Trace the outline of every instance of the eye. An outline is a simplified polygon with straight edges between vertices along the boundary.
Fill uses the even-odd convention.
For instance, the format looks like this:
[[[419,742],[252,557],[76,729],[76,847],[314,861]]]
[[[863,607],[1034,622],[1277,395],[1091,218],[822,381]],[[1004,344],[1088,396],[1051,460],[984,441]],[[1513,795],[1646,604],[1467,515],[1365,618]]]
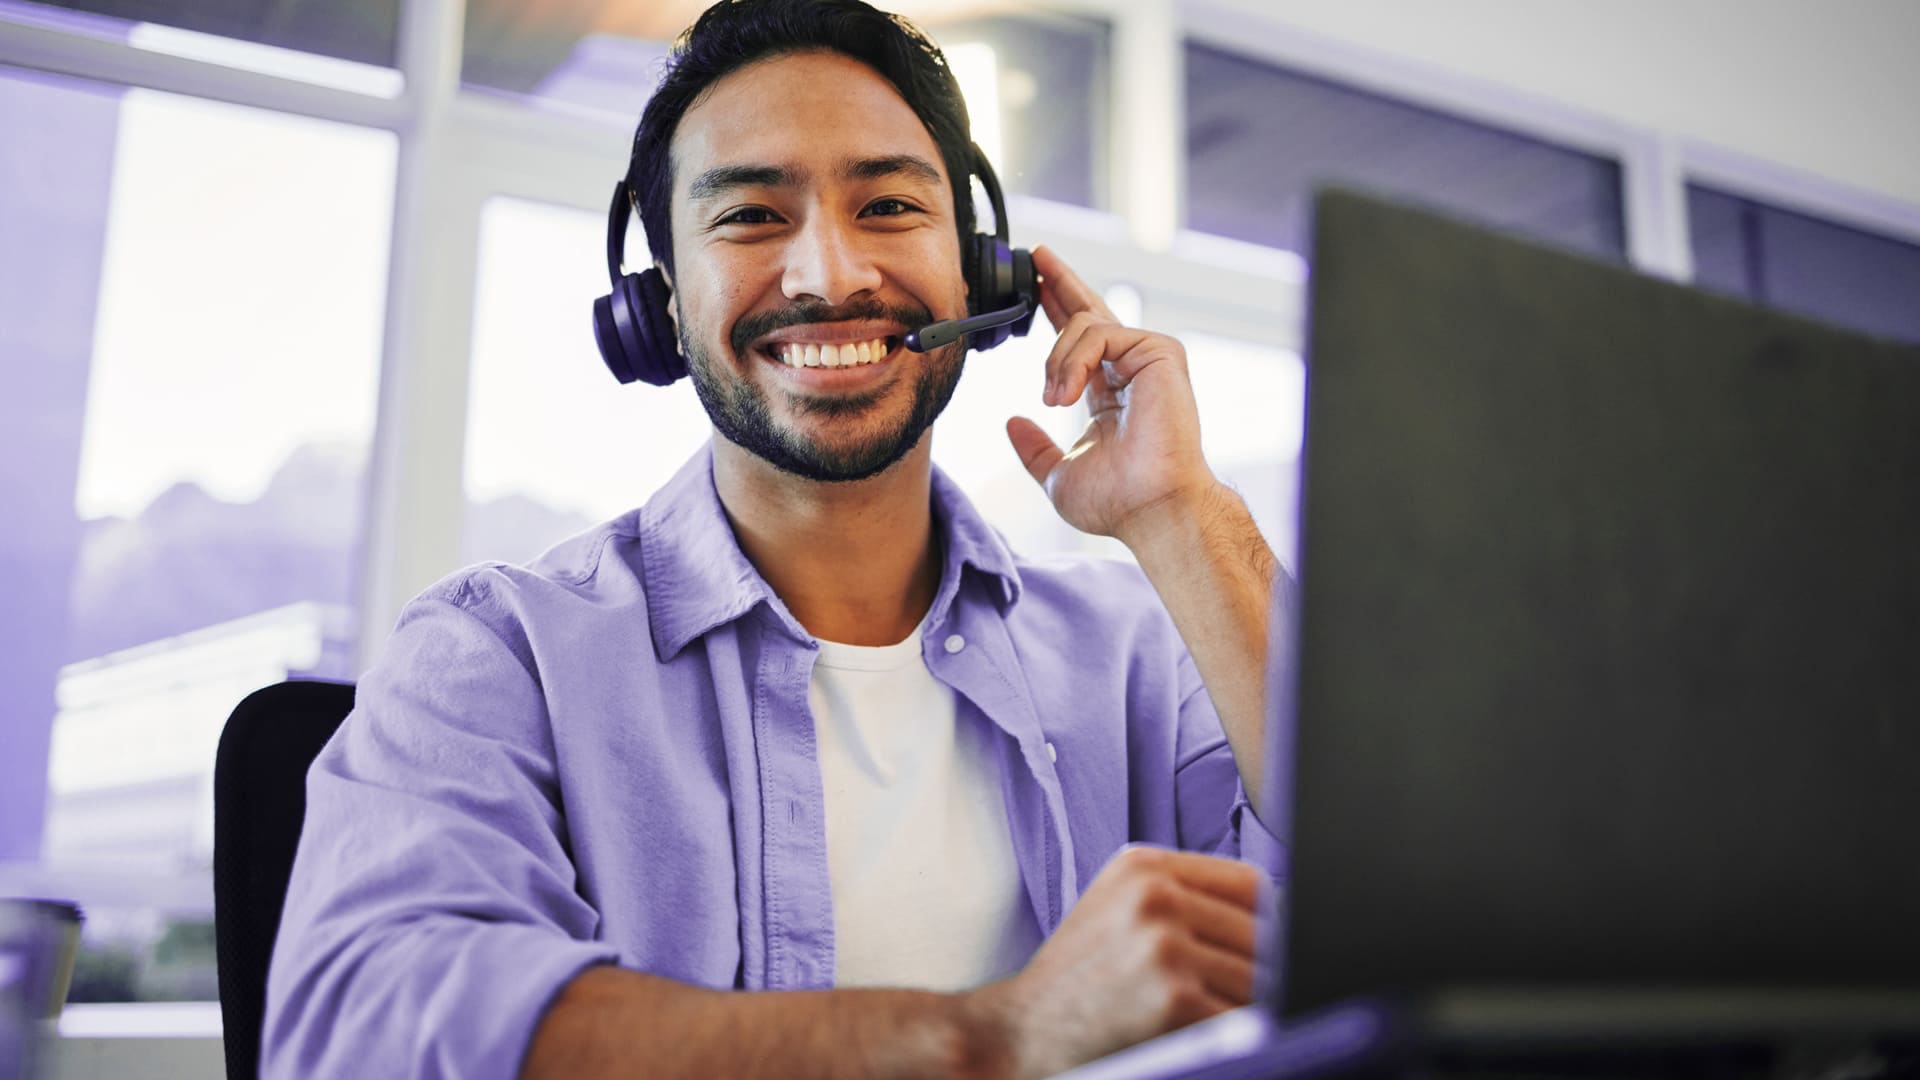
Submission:
[[[871,216],[891,217],[924,212],[918,207],[902,199],[889,197],[877,200],[868,206],[865,212]]]
[[[716,221],[715,225],[758,225],[774,223],[777,219],[773,212],[765,207],[747,206],[730,211]]]

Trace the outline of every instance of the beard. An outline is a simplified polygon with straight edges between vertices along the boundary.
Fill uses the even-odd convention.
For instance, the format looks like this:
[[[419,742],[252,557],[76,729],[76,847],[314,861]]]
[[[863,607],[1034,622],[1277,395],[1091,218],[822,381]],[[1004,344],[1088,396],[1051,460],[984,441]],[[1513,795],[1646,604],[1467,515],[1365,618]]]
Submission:
[[[813,481],[850,482],[874,477],[903,458],[919,441],[949,403],[963,369],[966,340],[924,354],[913,380],[912,400],[904,414],[848,442],[829,446],[776,423],[766,392],[750,380],[724,380],[710,352],[682,334],[681,345],[697,395],[717,432],[732,442],[784,472]],[[859,319],[890,319],[916,329],[933,321],[925,309],[893,307],[874,301],[833,309],[821,304],[804,304],[781,311],[742,318],[730,336],[735,355],[754,362],[745,349],[754,340],[782,326]],[[867,425],[880,422],[873,414],[882,407],[890,386],[882,386],[859,394],[827,396],[785,393],[785,402],[792,413]]]

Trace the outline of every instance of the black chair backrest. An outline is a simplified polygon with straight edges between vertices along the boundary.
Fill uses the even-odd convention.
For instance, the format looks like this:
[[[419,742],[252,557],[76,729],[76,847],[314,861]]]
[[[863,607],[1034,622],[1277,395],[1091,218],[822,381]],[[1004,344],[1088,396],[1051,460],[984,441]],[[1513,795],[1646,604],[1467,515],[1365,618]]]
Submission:
[[[289,680],[252,693],[236,707],[222,731],[214,771],[214,887],[217,963],[228,1078],[257,1078],[268,969],[304,816],[306,770],[353,707],[354,685],[346,683]]]

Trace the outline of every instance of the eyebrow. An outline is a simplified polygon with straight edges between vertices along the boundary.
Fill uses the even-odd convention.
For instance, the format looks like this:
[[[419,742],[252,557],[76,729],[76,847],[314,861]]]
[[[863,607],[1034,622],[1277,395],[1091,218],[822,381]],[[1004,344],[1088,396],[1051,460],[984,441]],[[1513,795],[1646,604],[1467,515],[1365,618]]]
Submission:
[[[940,172],[931,162],[910,153],[861,159],[849,163],[841,170],[847,179],[868,180],[903,174],[931,183],[939,183],[943,177]]]
[[[698,201],[714,198],[741,187],[797,187],[803,178],[797,170],[782,165],[721,165],[703,172],[690,183],[689,198]]]
[[[695,202],[716,198],[743,187],[798,187],[806,179],[804,171],[789,166],[757,164],[736,164],[719,166],[706,170],[694,178],[689,187],[689,198]],[[925,159],[909,153],[851,160],[842,166],[840,175],[849,180],[871,180],[900,175],[936,184],[942,180],[941,171]]]

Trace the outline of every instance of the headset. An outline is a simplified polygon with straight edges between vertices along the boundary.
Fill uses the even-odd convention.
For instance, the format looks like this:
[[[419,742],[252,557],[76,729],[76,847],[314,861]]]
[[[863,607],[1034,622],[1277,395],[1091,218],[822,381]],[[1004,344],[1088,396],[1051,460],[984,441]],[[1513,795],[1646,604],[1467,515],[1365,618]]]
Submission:
[[[608,221],[607,260],[612,293],[594,300],[594,333],[602,358],[616,379],[623,384],[639,381],[666,387],[689,373],[668,308],[670,289],[657,267],[636,274],[624,272],[623,255],[628,224],[633,212],[631,190],[624,178],[615,187]],[[967,334],[970,349],[990,349],[1014,335],[1027,335],[1039,305],[1039,289],[1029,250],[1010,247],[1004,198],[996,174],[977,144],[969,144],[972,176],[979,177],[995,217],[995,233],[974,232],[963,249],[963,263],[968,279],[968,318],[931,323],[905,335],[904,345],[919,353],[946,345]]]

